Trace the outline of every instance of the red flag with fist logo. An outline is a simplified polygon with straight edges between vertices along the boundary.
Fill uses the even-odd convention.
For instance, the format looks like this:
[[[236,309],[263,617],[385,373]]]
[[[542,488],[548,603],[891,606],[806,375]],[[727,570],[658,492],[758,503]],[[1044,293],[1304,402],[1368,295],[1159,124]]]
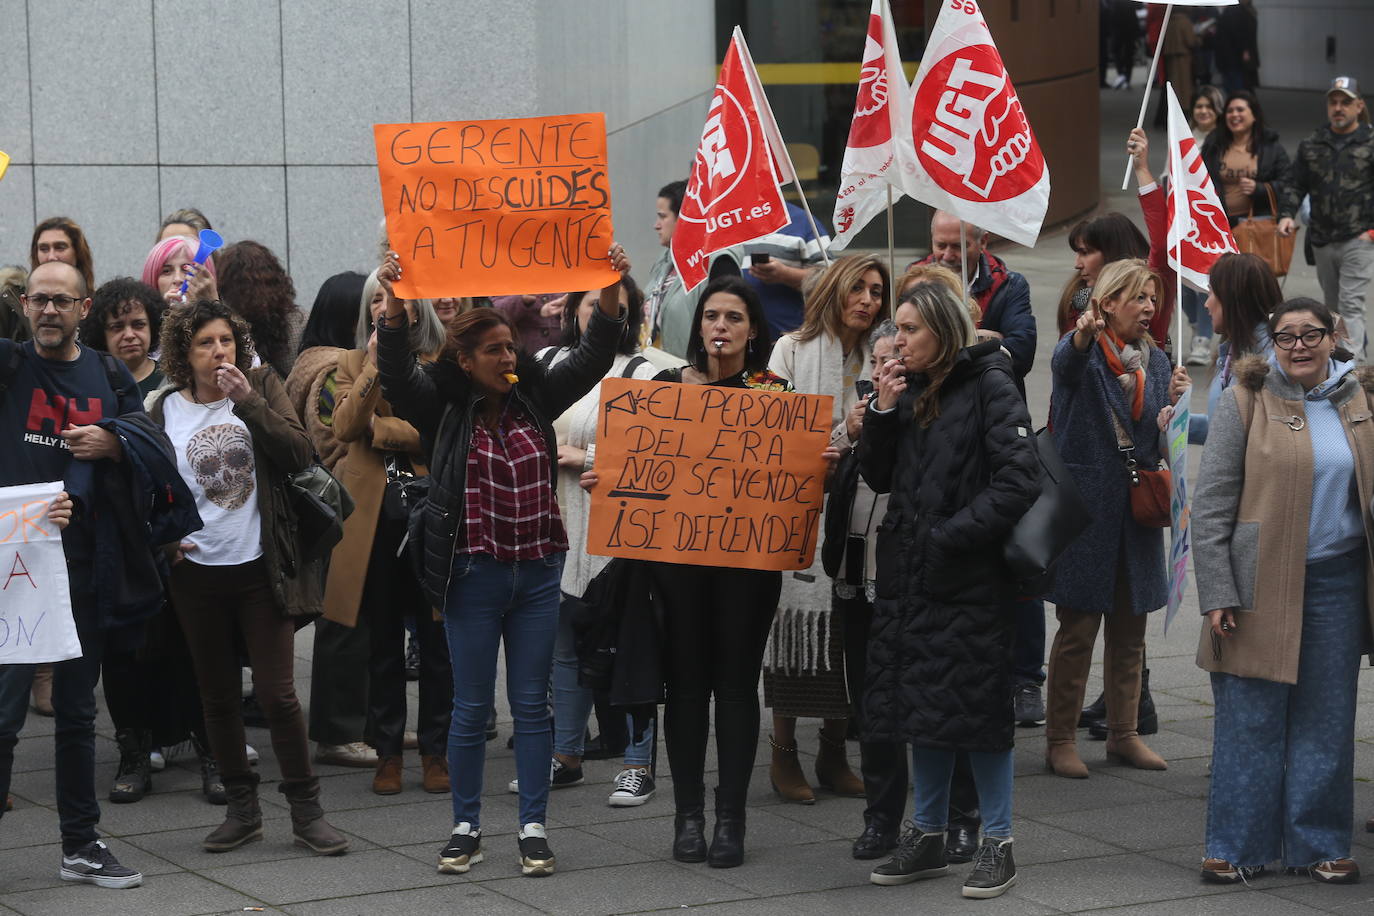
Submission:
[[[944,0],[912,88],[911,129],[918,167],[903,176],[905,191],[915,198],[1023,245],[1034,246],[1047,208],[1050,183],[1045,160],[976,0]]]
[[[673,262],[686,290],[692,290],[708,276],[709,256],[716,251],[753,240],[787,225],[790,221],[772,162],[772,155],[759,112],[765,103],[754,99],[736,37],[730,44],[715,88],[671,242]]]

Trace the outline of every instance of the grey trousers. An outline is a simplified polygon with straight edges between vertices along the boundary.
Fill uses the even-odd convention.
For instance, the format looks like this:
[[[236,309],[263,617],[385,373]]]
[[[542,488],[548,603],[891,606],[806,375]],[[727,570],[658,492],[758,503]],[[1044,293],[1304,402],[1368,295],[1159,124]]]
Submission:
[[[1322,288],[1326,305],[1340,314],[1345,324],[1350,348],[1359,363],[1365,363],[1366,323],[1365,315],[1369,286],[1374,277],[1374,243],[1366,234],[1362,233],[1354,238],[1314,248],[1318,278]]]

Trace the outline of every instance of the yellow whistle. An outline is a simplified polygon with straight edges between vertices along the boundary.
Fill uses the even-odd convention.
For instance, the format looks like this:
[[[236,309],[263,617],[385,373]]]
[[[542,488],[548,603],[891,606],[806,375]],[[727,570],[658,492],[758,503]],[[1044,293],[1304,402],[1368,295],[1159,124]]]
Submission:
[[[511,384],[515,384],[519,382],[519,377],[514,373],[506,372],[508,373],[503,373],[503,377]]]

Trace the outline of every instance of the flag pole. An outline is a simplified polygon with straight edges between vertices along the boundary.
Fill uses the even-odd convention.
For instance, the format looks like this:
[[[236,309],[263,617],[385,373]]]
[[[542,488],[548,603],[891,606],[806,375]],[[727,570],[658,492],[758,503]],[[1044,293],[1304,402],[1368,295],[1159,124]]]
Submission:
[[[806,195],[801,183],[799,176],[794,183],[808,220],[821,252],[824,263],[828,267],[831,262],[825,238],[819,231],[818,226],[811,211]],[[789,168],[794,176],[796,172],[788,153],[784,145],[784,155],[788,160]]]
[[[966,235],[966,223],[960,216],[959,220],[960,230],[960,261],[961,269],[960,282],[966,298],[968,293],[967,266]]]
[[[1164,16],[1145,85],[1145,90],[1138,117],[1136,128],[1143,128],[1152,87],[1170,19],[1173,3],[1168,3],[1166,7]],[[1121,190],[1127,190],[1132,169],[1132,160],[1129,155]]]
[[[891,279],[889,293],[890,310],[895,317],[897,292],[896,285],[898,278],[895,263],[894,238],[893,191],[891,184],[886,184],[887,200],[887,233],[889,266]]]
[[[1183,349],[1183,309],[1182,305],[1183,291],[1182,235],[1178,223],[1189,213],[1186,192],[1180,179],[1181,163],[1178,153],[1180,138],[1173,136],[1173,106],[1170,101],[1173,94],[1172,84],[1165,82],[1163,102],[1168,108],[1168,128],[1166,128],[1166,138],[1169,148],[1169,162],[1170,192],[1173,196],[1175,216],[1169,227],[1169,240],[1166,244],[1171,248],[1174,244],[1178,244],[1178,263],[1175,273],[1175,303],[1177,326],[1174,347],[1176,367],[1184,366]]]

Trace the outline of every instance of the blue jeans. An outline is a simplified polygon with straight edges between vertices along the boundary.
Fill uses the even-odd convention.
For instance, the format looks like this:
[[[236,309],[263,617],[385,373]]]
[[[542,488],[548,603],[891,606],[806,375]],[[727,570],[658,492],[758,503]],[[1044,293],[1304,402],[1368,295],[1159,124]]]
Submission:
[[[914,791],[914,824],[923,833],[943,833],[949,825],[950,788],[955,766],[955,751],[912,746],[912,755]],[[967,752],[973,773],[983,822],[984,837],[1010,838],[1012,811],[1013,751],[998,752]]]
[[[565,756],[581,758],[585,751],[586,726],[594,703],[594,692],[578,683],[578,658],[571,623],[571,603],[575,598],[564,593],[560,607],[558,631],[554,649],[553,666],[554,751]],[[633,717],[627,714],[627,726],[630,737],[624,756],[624,766],[650,767],[655,731],[651,723],[636,741]]]
[[[559,590],[564,554],[559,552],[537,560],[503,563],[486,554],[455,556],[444,609],[444,621],[453,672],[454,700],[448,743],[454,823],[468,822],[479,827],[486,743],[485,730],[494,694],[498,649],[504,639],[508,698],[514,723],[514,743],[519,791],[520,824],[545,823],[552,751],[547,706],[551,662],[558,623]]]
[[[1282,859],[1284,866],[1301,867],[1350,855],[1353,810],[1353,749],[1357,683],[1365,612],[1365,564],[1363,547],[1342,556],[1307,565],[1298,676],[1294,685],[1217,673],[1211,676],[1215,704],[1214,743],[1205,850],[1207,857],[1223,859],[1239,866],[1255,866]],[[1246,626],[1243,613],[1237,625]]]
[[[1183,291],[1182,304],[1187,318],[1194,328],[1194,337],[1210,339],[1213,335],[1213,326],[1211,314],[1204,306],[1207,296],[1203,293],[1195,290],[1185,285]]]
[[[94,691],[99,677],[105,637],[97,622],[85,620],[81,604],[94,611],[95,595],[83,596],[73,590],[72,599],[83,656],[53,664],[52,700],[55,722],[54,746],[56,797],[63,850],[69,854],[99,836],[95,828],[101,817],[94,784],[94,727],[97,709]],[[15,746],[26,719],[35,665],[6,665],[0,667],[0,810],[10,789]]]

